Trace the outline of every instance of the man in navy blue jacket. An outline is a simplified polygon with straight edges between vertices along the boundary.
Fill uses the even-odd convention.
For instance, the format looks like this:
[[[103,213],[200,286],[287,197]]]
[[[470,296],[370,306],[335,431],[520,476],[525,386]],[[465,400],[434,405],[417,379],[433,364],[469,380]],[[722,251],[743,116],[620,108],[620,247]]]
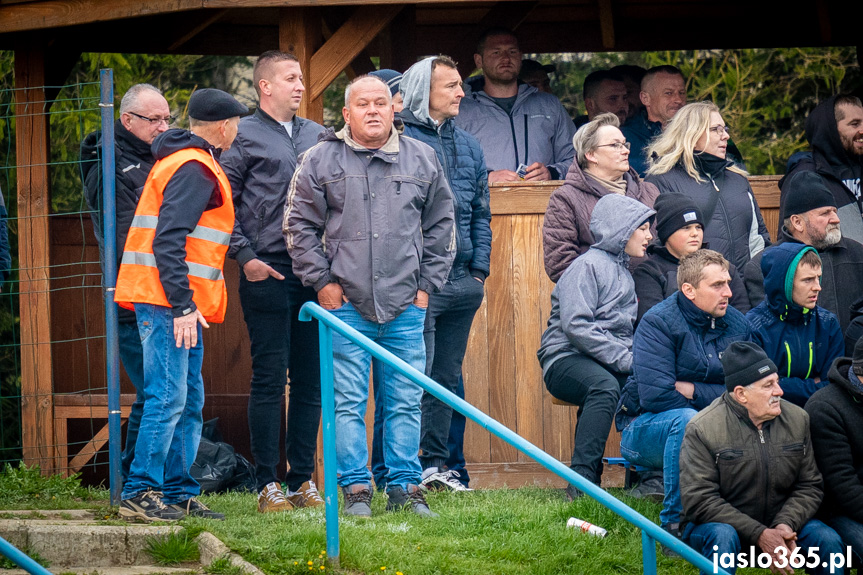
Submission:
[[[617,429],[622,432],[620,453],[629,461],[655,469],[663,469],[665,494],[660,519],[661,527],[679,537],[682,506],[679,485],[679,454],[685,428],[690,419],[725,391],[723,368],[719,358],[732,341],[750,341],[750,327],[744,315],[729,305],[731,280],[728,261],[716,251],[701,249],[681,259],[677,276],[679,290],[649,310],[643,317],[635,333],[633,343],[633,373],[621,393],[616,419]]]
[[[429,145],[434,149],[443,167],[454,198],[456,256],[446,283],[440,292],[431,294],[424,332],[427,354],[426,373],[447,389],[463,397],[462,364],[473,319],[483,300],[485,280],[489,272],[491,240],[488,176],[481,146],[478,140],[455,125],[453,118],[458,115],[460,102],[464,94],[455,62],[444,55],[420,61],[405,72],[401,84],[404,100],[404,108],[400,115],[405,125],[405,134]],[[421,458],[424,487],[463,490],[465,481],[455,469],[443,469],[450,455],[447,443],[453,411],[450,407],[426,392],[422,399]]]
[[[761,261],[767,298],[747,314],[753,333],[753,339],[778,367],[779,381],[785,399],[801,407],[815,391],[828,384],[827,376],[831,365],[836,358],[842,356],[845,348],[843,335],[836,315],[817,305],[821,287],[822,264],[816,248],[803,244],[786,242],[767,249]]]

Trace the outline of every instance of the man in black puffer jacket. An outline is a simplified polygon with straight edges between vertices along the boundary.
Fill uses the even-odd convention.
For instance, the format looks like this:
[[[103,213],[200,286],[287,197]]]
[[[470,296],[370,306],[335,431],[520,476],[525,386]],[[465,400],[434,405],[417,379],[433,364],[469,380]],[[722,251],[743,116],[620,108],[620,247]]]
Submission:
[[[167,101],[158,89],[148,84],[138,84],[131,87],[121,99],[120,117],[114,124],[115,150],[116,246],[117,270],[120,264],[127,235],[144,185],[155,160],[150,146],[158,135],[166,131],[174,120]],[[127,478],[134,451],[143,404],[140,392],[143,386],[143,353],[134,311],[118,308],[118,332],[120,359],[137,392],[128,421],[125,447],[121,458],[122,476]],[[100,249],[100,261],[104,267],[102,208],[102,172],[101,157],[102,131],[96,131],[86,136],[81,145],[81,163],[86,202],[91,211],[95,235]]]
[[[853,359],[846,357],[837,358],[832,365],[828,377],[831,383],[811,396],[805,407],[810,417],[812,439],[815,457],[824,479],[825,498],[820,510],[821,518],[839,533],[845,544],[851,546],[856,558],[858,570],[863,564],[863,433],[863,379],[863,338],[854,347]]]

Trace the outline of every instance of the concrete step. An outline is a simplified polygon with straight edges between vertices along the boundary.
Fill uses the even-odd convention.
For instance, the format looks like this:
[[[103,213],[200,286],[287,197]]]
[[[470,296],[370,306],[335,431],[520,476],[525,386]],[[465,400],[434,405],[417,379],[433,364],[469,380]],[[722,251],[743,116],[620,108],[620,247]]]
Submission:
[[[187,567],[143,566],[115,567],[101,567],[97,568],[89,567],[60,567],[62,568],[49,567],[48,570],[55,575],[69,575],[73,573],[80,575],[157,575],[161,574],[170,575],[198,575],[203,573],[200,565],[195,564]],[[27,575],[27,572],[21,569],[10,569],[8,570],[0,569],[0,574],[5,575]]]

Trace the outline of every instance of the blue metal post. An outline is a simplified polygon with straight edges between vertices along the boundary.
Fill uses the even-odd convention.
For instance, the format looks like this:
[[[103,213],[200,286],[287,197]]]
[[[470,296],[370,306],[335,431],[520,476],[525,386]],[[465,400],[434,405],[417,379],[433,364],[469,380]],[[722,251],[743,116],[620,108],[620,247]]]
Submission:
[[[338,567],[340,550],[339,545],[338,490],[336,464],[335,441],[334,384],[332,331],[328,325],[319,321],[319,335],[321,366],[321,385],[322,421],[324,456],[324,482],[327,550],[328,560],[332,566]]]
[[[29,573],[35,575],[52,575],[49,571],[1,537],[0,538],[0,555],[4,556]]]
[[[650,537],[677,552],[687,561],[705,572],[713,572],[712,562],[660,527],[599,487],[573,471],[569,467],[462,399],[445,389],[401,359],[369,339],[313,302],[307,302],[300,310],[299,318],[302,322],[317,318],[321,331],[332,329],[350,340],[390,367],[397,370],[422,388],[496,436],[528,456],[640,529]],[[332,350],[330,338],[328,348],[321,347],[322,402],[326,393],[332,394]],[[335,448],[334,429],[329,436],[324,429],[326,493],[331,493],[330,472],[334,477],[335,471],[327,469],[327,444],[333,452]],[[333,409],[333,403],[321,403],[325,423]],[[330,516],[328,507],[327,522],[328,545],[330,540]],[[653,551],[653,569],[645,572],[655,573],[655,550]],[[330,379],[324,381],[324,371],[329,369]],[[334,466],[334,453],[330,467]]]
[[[119,372],[119,353],[117,315],[117,308],[114,299],[117,272],[116,243],[115,164],[113,70],[103,68],[100,72],[101,92],[100,106],[101,110],[102,146],[101,154],[102,160],[103,208],[102,223],[104,253],[103,270],[103,281],[105,292],[106,349],[106,368],[108,403],[109,449],[109,476],[111,501],[112,505],[119,505],[122,486],[121,467],[121,423]]]
[[[656,554],[655,541],[646,531],[642,530],[642,542],[643,564],[643,575],[656,575]]]

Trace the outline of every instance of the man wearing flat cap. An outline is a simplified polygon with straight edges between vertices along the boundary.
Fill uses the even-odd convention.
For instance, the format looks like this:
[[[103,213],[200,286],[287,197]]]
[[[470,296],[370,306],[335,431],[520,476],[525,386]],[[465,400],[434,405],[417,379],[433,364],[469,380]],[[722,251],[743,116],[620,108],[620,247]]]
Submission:
[[[740,548],[755,546],[754,554],[770,555],[772,572],[791,575],[795,570],[786,564],[797,547],[809,566],[813,564],[812,556],[818,555],[817,567],[807,568],[807,573],[845,573],[827,564],[831,553],[844,553],[842,541],[833,529],[813,518],[823,498],[822,477],[817,468],[810,438],[808,415],[803,409],[783,400],[776,366],[756,343],[740,341],[730,344],[722,355],[726,392],[690,420],[685,432],[680,455],[680,480],[684,523],[683,540],[730,573],[735,573]],[[730,567],[720,559],[726,553],[734,553],[734,566]]]
[[[234,223],[231,186],[218,161],[221,152],[229,149],[236,135],[240,116],[249,110],[225,92],[207,88],[193,94],[189,102],[190,130],[171,129],[158,136],[151,147],[156,161],[146,182],[128,234],[116,285],[115,300],[120,306],[135,311],[144,354],[144,408],[129,476],[124,486],[119,513],[122,517],[147,521],[175,521],[187,515],[215,519],[225,518],[196,500],[201,488],[188,472],[197,454],[201,435],[204,392],[201,370],[203,359],[202,327],[224,321],[227,297],[222,270]]]
[[[823,272],[818,305],[836,315],[843,333],[847,330],[852,318],[852,304],[863,296],[863,244],[844,236],[842,231],[835,198],[820,176],[812,171],[803,171],[787,177],[783,188],[784,218],[778,243],[804,244],[814,247],[822,260]],[[752,307],[759,305],[765,298],[764,278],[761,265],[765,250],[751,259],[743,268],[744,283]],[[845,351],[850,356],[856,338]]]

